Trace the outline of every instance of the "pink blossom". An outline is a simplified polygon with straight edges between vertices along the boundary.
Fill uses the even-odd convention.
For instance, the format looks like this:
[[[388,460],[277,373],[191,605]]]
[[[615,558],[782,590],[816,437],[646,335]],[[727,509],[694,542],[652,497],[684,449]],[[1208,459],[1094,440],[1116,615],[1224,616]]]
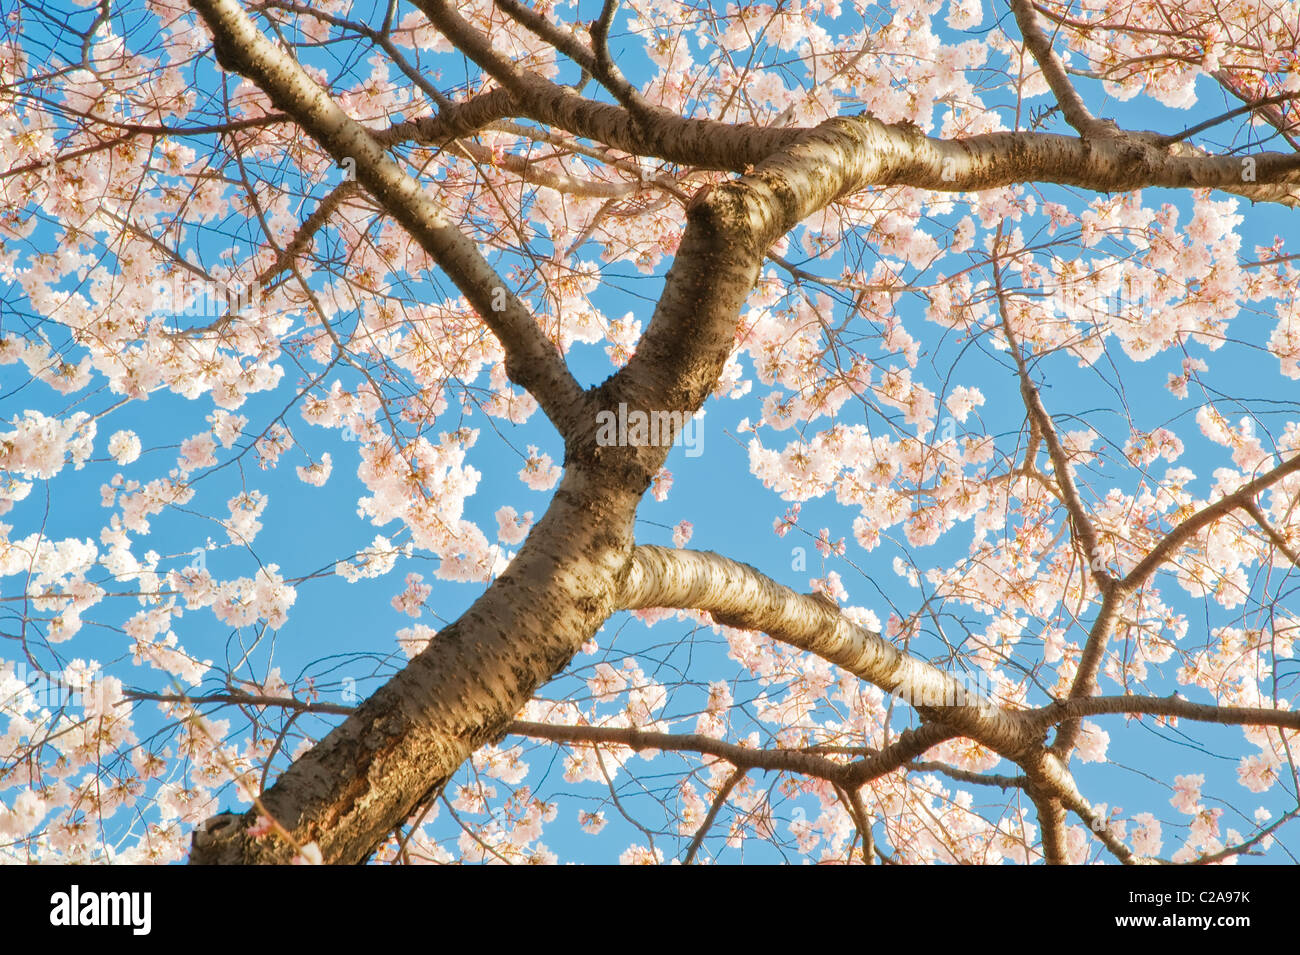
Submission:
[[[141,442],[134,432],[122,430],[114,433],[109,440],[108,451],[117,461],[119,465],[129,464],[138,459],[141,452]]]
[[[432,592],[432,586],[422,584],[423,576],[416,573],[409,573],[405,579],[406,589],[392,598],[391,604],[395,609],[412,617],[418,619],[423,611],[423,605]]]
[[[651,494],[657,502],[662,502],[666,500],[671,489],[673,481],[672,472],[661,466],[652,479]]]
[[[949,395],[945,403],[958,422],[965,422],[972,409],[984,404],[985,399],[980,389],[972,387],[957,386]]]
[[[321,461],[313,463],[307,467],[300,466],[296,468],[299,479],[312,486],[323,487],[328,480],[332,471],[332,458],[330,452],[324,452]]]
[[[822,528],[819,532],[815,544],[820,554],[824,557],[829,557],[833,555],[842,556],[845,552],[844,538],[839,538],[836,542],[831,542],[830,537],[830,532],[828,528]]]
[[[520,544],[526,537],[533,521],[533,512],[529,511],[520,517],[512,506],[504,506],[496,511],[495,516],[498,522],[498,538],[502,543],[512,546]]]
[[[775,519],[773,523],[773,527],[774,531],[778,537],[784,537],[791,528],[797,526],[799,512],[801,505],[795,502],[786,512],[783,517]]]
[[[816,578],[809,581],[812,592],[824,594],[839,602],[847,600],[849,595],[843,585],[839,573],[830,570],[824,578]]]
[[[422,624],[416,624],[415,626],[399,630],[396,635],[398,642],[408,659],[412,659],[426,648],[428,644],[437,634],[437,630]]]
[[[1106,758],[1106,753],[1110,738],[1108,733],[1090,721],[1083,721],[1081,725],[1077,743],[1079,757],[1084,762],[1104,762]]]
[[[1199,803],[1201,796],[1200,789],[1205,781],[1205,776],[1199,775],[1179,775],[1175,777],[1174,784],[1175,795],[1170,799],[1170,804],[1181,812],[1190,815],[1195,815],[1199,810]]]
[[[216,442],[211,433],[202,433],[182,441],[178,466],[185,471],[190,471],[213,466],[216,462],[215,452]]]
[[[663,863],[663,852],[657,848],[652,850],[638,844],[633,844],[619,856],[619,865],[658,865]]]
[[[1275,761],[1268,758],[1263,754],[1258,754],[1246,757],[1240,761],[1237,772],[1239,780],[1243,786],[1253,792],[1264,792],[1271,788],[1277,778]]]
[[[519,473],[520,478],[533,490],[543,491],[551,489],[559,479],[561,474],[561,468],[552,464],[552,460],[549,455],[539,452],[537,447],[529,445],[528,450],[528,458],[523,469]]]

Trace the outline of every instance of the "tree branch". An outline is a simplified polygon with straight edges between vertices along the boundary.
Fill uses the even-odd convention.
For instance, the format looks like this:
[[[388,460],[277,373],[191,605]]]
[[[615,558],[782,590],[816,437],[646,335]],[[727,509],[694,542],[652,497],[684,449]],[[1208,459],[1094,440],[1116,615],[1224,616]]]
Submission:
[[[1119,695],[1115,696],[1097,696],[1060,701],[1030,713],[1027,718],[1037,726],[1046,727],[1066,720],[1106,714],[1133,714],[1171,716],[1195,721],[1231,725],[1270,726],[1300,730],[1300,710],[1292,711],[1256,707],[1224,706],[1196,703],[1177,697],[1146,697]]]
[[[995,257],[993,261],[996,291],[1002,327],[1017,368],[1022,398],[1032,423],[1031,443],[1040,438],[1047,447],[1059,493],[1066,507],[1073,536],[1083,547],[1082,559],[1102,596],[1102,602],[1088,635],[1070,691],[1071,698],[1086,697],[1094,691],[1096,677],[1103,661],[1105,648],[1112,634],[1121,601],[1115,578],[1100,565],[1100,548],[1095,527],[1083,503],[1072,474],[1068,457],[1061,443],[1052,418],[1043,405],[1039,391],[1034,385],[1010,322],[1010,313],[1002,279],[1000,261]],[[1073,720],[1061,725],[1051,750],[1067,762],[1080,730],[1079,721]]]
[[[935,735],[956,730],[1013,759],[1035,743],[1017,712],[998,708],[949,674],[903,652],[876,633],[857,626],[823,602],[780,584],[751,567],[712,553],[640,545],[634,551],[619,601],[624,610],[659,607],[707,611],[721,625],[762,632],[805,651],[812,652],[928,713],[932,710],[946,727],[930,731]]]
[[[654,110],[642,97],[638,90],[627,81],[612,60],[608,47],[609,31],[618,6],[618,0],[604,0],[600,17],[591,25],[592,48],[594,55],[595,69],[590,71],[595,78],[605,86],[632,115],[635,122],[644,129],[653,118]]]
[[[1064,865],[1067,861],[1064,844],[1065,812],[1059,800],[1046,793],[1031,789],[1029,795],[1035,807],[1041,834],[1040,840],[1045,863],[1049,865]]]
[[[565,55],[588,74],[594,74],[597,67],[594,52],[583,43],[577,35],[553,23],[543,15],[526,6],[518,0],[493,0],[493,4],[527,29]]]
[[[906,764],[908,771],[927,772],[938,772],[958,782],[997,787],[1003,790],[1012,789],[1024,789],[1028,784],[1028,777],[1023,775],[1012,776],[999,774],[982,773],[959,769],[942,762],[932,761],[913,761]]]
[[[544,168],[536,160],[510,152],[497,158],[489,147],[467,140],[457,140],[456,146],[475,161],[484,164],[493,164],[519,175],[522,180],[562,193],[597,198],[618,198],[636,194],[643,189],[641,183],[621,181],[607,182],[577,178],[566,173]]]
[[[1085,564],[1090,570],[1099,591],[1106,593],[1114,583],[1114,578],[1098,565],[1099,547],[1095,527],[1083,504],[1071,472],[1070,462],[1060,441],[1052,418],[1043,405],[1040,394],[1033,382],[1015,334],[1012,329],[1000,262],[995,254],[993,263],[996,291],[1002,327],[1016,365],[1022,399],[1030,417],[1037,426],[1037,434],[1047,446],[1062,500],[1067,509],[1074,535],[1083,544]]]
[[[1244,854],[1251,855],[1251,849],[1260,842],[1270,836],[1285,824],[1300,816],[1300,807],[1288,812],[1244,842],[1238,845],[1227,847],[1218,852],[1203,855],[1194,860],[1191,864],[1196,865],[1211,865]]]
[[[718,791],[705,818],[698,829],[683,860],[684,865],[692,864],[704,839],[730,794],[746,775],[748,770],[738,766],[730,775]]]
[[[928,137],[909,123],[887,125],[868,115],[834,118],[816,128],[823,143],[853,155],[853,162],[842,177],[843,194],[871,186],[903,185],[949,192],[973,191],[1029,181],[1063,183],[1101,192],[1124,192],[1146,187],[1217,188],[1255,200],[1300,205],[1300,155],[1268,152],[1246,157],[1212,156],[1184,143],[1169,143],[1158,133],[1123,131],[1091,140],[1034,132],[1002,132],[949,141]],[[512,95],[521,115],[631,153],[702,168],[744,172],[814,131],[795,128],[764,128],[682,117],[656,109],[652,120],[643,123],[626,107],[584,99],[572,89],[522,71],[493,48],[485,35],[458,15],[447,0],[420,0],[419,6],[442,33]]]
[[[652,750],[699,753],[724,759],[739,769],[798,773],[835,782],[842,782],[847,779],[852,764],[839,763],[795,750],[773,750],[747,748],[699,734],[668,734],[621,727],[575,726],[539,723],[515,720],[505,727],[508,734],[559,742],[622,745],[637,751]]]
[[[506,353],[506,370],[511,380],[531,393],[565,438],[573,434],[583,416],[583,393],[554,346],[545,336],[530,313],[477,250],[473,243],[450,223],[417,181],[402,172],[366,128],[346,114],[326,91],[314,82],[292,56],[272,43],[253,25],[235,0],[192,0],[192,5],[216,37],[215,47],[220,65],[253,81],[282,111],[291,116],[337,160],[352,159],[356,164],[357,178],[388,213],[408,230],[458,287],[500,341]]]
[[[1238,508],[1254,501],[1255,496],[1290,475],[1300,471],[1300,452],[1289,460],[1273,468],[1217,501],[1202,508],[1167,534],[1130,573],[1116,584],[1124,592],[1132,592],[1140,586],[1165,562],[1171,557],[1173,552],[1199,531]]]
[[[926,722],[918,727],[904,730],[895,741],[872,756],[850,766],[848,777],[848,788],[853,789],[893,771],[904,769],[927,770],[926,764],[914,765],[912,760],[934,746],[958,736],[957,731],[938,722]],[[948,772],[940,767],[937,771]]]
[[[1036,806],[1043,829],[1043,843],[1045,859],[1050,864],[1066,864],[1068,859],[1065,853],[1065,809],[1073,811],[1116,857],[1126,864],[1136,864],[1143,861],[1113,835],[1077,787],[1073,777],[1064,763],[1049,751],[1041,751],[1032,755],[1023,765],[1029,780],[1028,791]]]
[[[1029,0],[1010,0],[1010,5],[1020,30],[1026,46],[1041,69],[1045,79],[1054,94],[1065,120],[1086,138],[1114,135],[1116,131],[1114,124],[1097,120],[1086,107],[1066,75],[1063,65],[1052,48],[1051,40],[1045,35],[1038,16]]]
[[[1300,567],[1300,555],[1291,547],[1283,536],[1272,525],[1253,499],[1243,503],[1243,508],[1262,529],[1276,548],[1282,552],[1294,566]]]
[[[126,699],[184,704],[194,706],[213,703],[263,707],[270,706],[283,708],[298,712],[321,713],[337,715],[350,715],[357,707],[325,703],[310,702],[291,697],[279,697],[238,692],[220,693],[210,693],[192,696],[157,693],[135,690],[127,690],[122,694]]]
[[[837,795],[852,819],[862,842],[862,852],[864,864],[873,865],[875,849],[871,828],[871,821],[865,809],[859,790],[836,787]]]
[[[402,142],[413,141],[442,146],[458,138],[465,137],[496,122],[517,114],[517,107],[509,90],[497,88],[440,109],[437,113],[394,124],[385,130],[371,131],[375,141],[384,146],[392,146]]]

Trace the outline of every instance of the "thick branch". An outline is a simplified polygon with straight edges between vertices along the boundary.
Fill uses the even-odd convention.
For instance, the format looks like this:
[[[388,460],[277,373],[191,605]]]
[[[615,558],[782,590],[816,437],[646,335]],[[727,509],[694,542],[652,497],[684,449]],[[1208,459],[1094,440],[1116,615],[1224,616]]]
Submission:
[[[759,129],[706,120],[686,120],[666,110],[647,105],[654,122],[639,124],[633,113],[623,106],[584,99],[573,89],[550,82],[537,74],[525,72],[493,48],[486,35],[460,16],[448,0],[419,0],[417,5],[445,37],[512,95],[521,115],[568,130],[574,134],[637,155],[657,155],[670,161],[707,168],[743,170],[746,165],[754,165],[797,138],[799,131]],[[568,43],[560,48],[571,55],[583,55]],[[595,67],[594,54],[588,64]]]
[[[937,772],[955,781],[977,785],[998,787],[1003,790],[1012,789],[1025,789],[1028,784],[1028,777],[1024,775],[1009,776],[1011,775],[983,773],[959,769],[942,762],[932,761],[914,761],[907,764],[907,770],[919,772]]]
[[[617,0],[604,0],[600,16],[591,26],[592,46],[596,68],[592,73],[615,97],[623,106],[629,110],[638,124],[644,124],[654,116],[650,106],[641,96],[638,90],[627,81],[612,60],[608,46],[608,35],[618,4]]]
[[[1049,865],[1064,865],[1067,861],[1064,844],[1065,812],[1059,800],[1046,793],[1030,790],[1030,797],[1035,807],[1041,834],[1041,844],[1045,863]]]
[[[1136,864],[1142,861],[1112,833],[1079,790],[1072,775],[1061,760],[1051,752],[1043,751],[1026,760],[1024,767],[1029,780],[1029,792],[1036,805],[1043,828],[1043,842],[1045,858],[1049,864],[1064,864],[1067,860],[1064,849],[1064,825],[1066,809],[1075,812],[1113,854],[1125,864]]]
[[[625,609],[664,607],[708,611],[719,624],[764,632],[779,640],[815,654],[926,711],[933,710],[951,733],[954,729],[1013,759],[1028,750],[1035,741],[1017,714],[997,707],[948,673],[903,652],[876,633],[857,626],[823,602],[779,584],[753,568],[712,553],[647,546],[637,546],[619,600]],[[931,731],[938,736],[945,729]]]
[[[837,788],[837,795],[853,820],[862,843],[861,849],[864,864],[869,865],[873,864],[875,851],[874,840],[871,829],[871,820],[867,813],[859,791]]]
[[[348,116],[328,94],[308,76],[296,59],[269,41],[246,16],[235,0],[193,0],[192,4],[216,37],[215,47],[220,64],[228,70],[249,78],[339,161],[355,161],[357,178],[389,214],[408,230],[454,282],[498,338],[506,352],[506,370],[512,381],[529,391],[565,437],[575,432],[584,404],[581,391],[554,345],[548,341],[528,310],[508,288],[467,237],[449,223],[418,182],[404,173],[362,125]]]
[[[1100,671],[1106,647],[1113,633],[1123,599],[1119,588],[1111,588],[1103,594],[1102,601],[1080,656],[1080,662],[1069,693],[1071,700],[1089,697],[1097,689],[1096,676]],[[1051,748],[1060,758],[1068,760],[1082,726],[1078,720],[1065,720],[1061,726]]]
[[[517,0],[494,0],[494,5],[503,10],[506,14],[562,53],[589,74],[593,74],[597,68],[594,53],[573,33],[553,23],[544,16],[538,13]]]
[[[524,181],[560,192],[575,195],[600,198],[617,198],[635,194],[644,187],[639,183],[621,181],[607,182],[596,180],[579,179],[564,172],[545,168],[535,159],[509,152],[497,159],[489,148],[468,140],[457,141],[455,148],[462,151],[476,162],[484,164],[495,164],[520,176]]]
[[[1038,16],[1029,0],[1011,0],[1010,4],[1026,46],[1043,72],[1044,77],[1055,97],[1067,122],[1085,137],[1097,137],[1114,133],[1116,127],[1097,120],[1086,107],[1066,75],[1063,65],[1052,48],[1051,40],[1045,35]]]

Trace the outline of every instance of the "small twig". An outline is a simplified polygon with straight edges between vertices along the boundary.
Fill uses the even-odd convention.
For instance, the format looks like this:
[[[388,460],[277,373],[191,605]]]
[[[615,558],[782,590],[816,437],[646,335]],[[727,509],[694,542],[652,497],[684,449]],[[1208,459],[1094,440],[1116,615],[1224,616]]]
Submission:
[[[693,864],[696,855],[704,839],[729,795],[735,787],[747,775],[748,769],[738,767],[730,775],[718,791],[706,816],[696,833],[682,863],[688,865]]]
[[[1300,94],[1294,93],[1282,93],[1261,98],[1224,113],[1191,127],[1177,134],[1162,135],[1158,141],[1162,144],[1171,144],[1187,139],[1196,134],[1243,114],[1248,113],[1266,106],[1275,105],[1300,98]]]

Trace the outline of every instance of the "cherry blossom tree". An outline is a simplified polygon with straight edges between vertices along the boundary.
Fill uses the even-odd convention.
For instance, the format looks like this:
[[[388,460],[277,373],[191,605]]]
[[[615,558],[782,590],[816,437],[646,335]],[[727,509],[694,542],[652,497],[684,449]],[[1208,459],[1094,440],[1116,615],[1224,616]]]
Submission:
[[[8,15],[0,57],[3,427],[1,431],[0,854],[13,861],[347,862],[794,859],[847,862],[1230,862],[1255,853],[1288,859],[1298,787],[1294,588],[1300,552],[1300,412],[1286,385],[1300,375],[1300,272],[1278,233],[1300,198],[1296,3],[912,0],[892,5],[813,0],[717,5],[687,2],[152,0],[61,8],[26,0]],[[737,505],[745,519],[720,532],[708,519]]]

